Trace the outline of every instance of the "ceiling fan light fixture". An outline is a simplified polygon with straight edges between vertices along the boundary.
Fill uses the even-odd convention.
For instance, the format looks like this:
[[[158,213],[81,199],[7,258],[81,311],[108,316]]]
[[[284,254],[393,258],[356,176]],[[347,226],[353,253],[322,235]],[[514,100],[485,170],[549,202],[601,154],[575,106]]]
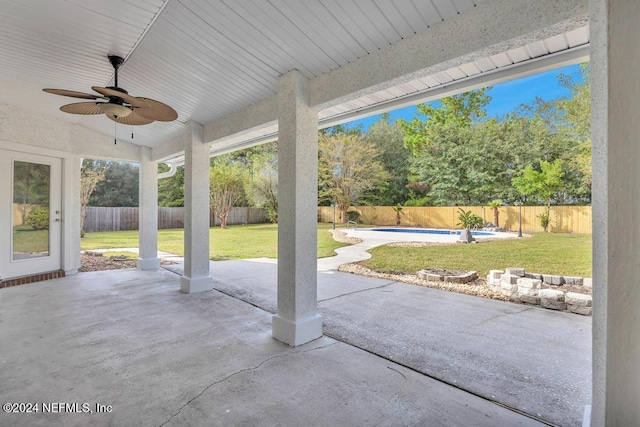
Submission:
[[[125,117],[131,114],[132,110],[125,106],[119,104],[113,103],[101,103],[100,106],[101,110],[106,114],[110,114],[116,117]]]

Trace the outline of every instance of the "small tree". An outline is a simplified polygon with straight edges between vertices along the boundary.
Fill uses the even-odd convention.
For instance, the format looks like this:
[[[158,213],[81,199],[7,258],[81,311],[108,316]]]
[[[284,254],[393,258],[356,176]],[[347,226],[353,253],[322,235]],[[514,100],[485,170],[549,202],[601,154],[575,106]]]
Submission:
[[[85,232],[84,227],[87,208],[89,200],[97,185],[97,184],[105,179],[105,172],[104,168],[96,168],[93,161],[85,159],[83,162],[81,170],[80,190],[81,212],[80,226],[81,228],[81,237],[84,237]]]
[[[365,190],[374,189],[383,185],[390,176],[378,159],[379,151],[374,144],[365,140],[361,136],[354,134],[332,133],[321,133],[319,137],[319,197],[335,203],[341,215],[342,222],[346,222],[348,209]]]
[[[489,207],[493,210],[494,216],[494,223],[496,227],[499,227],[499,208],[502,204],[502,200],[498,199],[495,199],[489,203]]]
[[[252,156],[251,161],[251,166],[252,178],[247,186],[247,190],[255,203],[267,210],[267,218],[273,223],[277,223],[278,219],[278,191],[277,144],[271,147],[265,147],[263,151]]]
[[[246,179],[246,171],[236,164],[232,164],[221,162],[216,162],[214,166],[210,169],[210,207],[214,214],[220,221],[220,226],[223,230],[227,228],[227,219],[232,208],[244,194],[244,183]]]
[[[512,182],[514,186],[521,194],[526,196],[531,195],[543,200],[546,204],[546,209],[545,213],[539,216],[544,231],[547,232],[550,221],[550,207],[553,196],[563,188],[564,164],[562,160],[558,159],[552,163],[544,161],[540,162],[540,172],[529,165],[517,177],[513,178]]]
[[[401,222],[401,215],[403,212],[403,206],[399,204],[397,204],[397,205],[393,207],[393,209],[396,213],[396,226],[399,226]]]

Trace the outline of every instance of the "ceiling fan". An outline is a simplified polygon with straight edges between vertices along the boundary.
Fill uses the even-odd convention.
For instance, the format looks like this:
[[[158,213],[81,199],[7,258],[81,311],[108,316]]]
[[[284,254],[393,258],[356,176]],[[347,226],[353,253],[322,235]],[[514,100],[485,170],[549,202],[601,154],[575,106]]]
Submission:
[[[118,123],[129,125],[145,125],[157,121],[172,121],[178,118],[177,112],[169,106],[161,102],[148,98],[131,96],[125,89],[118,87],[118,70],[124,62],[123,58],[110,54],[108,58],[115,71],[115,86],[104,87],[92,86],[93,90],[101,95],[97,95],[69,90],[44,88],[43,91],[54,94],[76,98],[95,100],[90,102],[80,102],[63,105],[60,110],[67,113],[85,115],[105,114],[110,119]]]

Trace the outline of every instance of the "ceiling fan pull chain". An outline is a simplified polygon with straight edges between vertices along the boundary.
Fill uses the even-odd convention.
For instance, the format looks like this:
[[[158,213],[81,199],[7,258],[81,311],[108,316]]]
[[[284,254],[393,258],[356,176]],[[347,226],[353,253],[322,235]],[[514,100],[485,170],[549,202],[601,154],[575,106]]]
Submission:
[[[134,135],[133,126],[131,128],[131,137],[132,141],[134,139]]]
[[[117,145],[117,122],[114,122],[114,145]]]

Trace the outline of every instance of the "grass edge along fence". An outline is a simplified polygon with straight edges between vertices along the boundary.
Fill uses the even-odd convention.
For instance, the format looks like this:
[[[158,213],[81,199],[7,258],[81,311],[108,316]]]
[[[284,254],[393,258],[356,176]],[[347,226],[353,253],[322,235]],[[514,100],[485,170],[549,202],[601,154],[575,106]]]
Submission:
[[[490,222],[494,223],[494,210],[487,206],[453,206],[451,207],[403,207],[400,226],[415,227],[452,229],[459,228],[458,223],[459,209],[469,210],[483,218],[485,223]],[[592,206],[551,206],[549,231],[555,233],[567,233],[592,234]],[[391,206],[358,206],[353,208],[359,213],[359,223],[383,226],[396,225],[396,213]],[[538,216],[545,211],[546,206],[522,206],[522,229],[524,233],[543,232]],[[519,224],[519,206],[500,206],[499,211],[499,226],[508,231],[517,231]],[[323,222],[333,222],[334,207],[327,206],[318,207],[318,221]],[[336,213],[337,219],[340,213]]]

